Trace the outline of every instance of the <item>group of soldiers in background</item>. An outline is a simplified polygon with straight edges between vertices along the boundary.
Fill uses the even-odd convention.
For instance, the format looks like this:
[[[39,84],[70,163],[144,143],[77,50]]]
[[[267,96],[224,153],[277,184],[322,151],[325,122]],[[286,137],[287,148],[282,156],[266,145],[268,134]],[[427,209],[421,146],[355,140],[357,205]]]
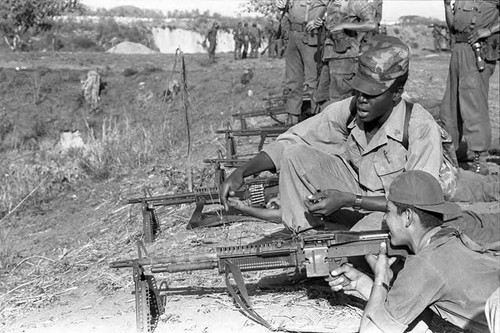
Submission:
[[[262,44],[263,34],[260,28],[254,22],[249,28],[248,22],[239,22],[236,29],[233,31],[234,37],[235,46],[234,51],[234,59],[236,60],[248,58],[258,58],[258,51]]]

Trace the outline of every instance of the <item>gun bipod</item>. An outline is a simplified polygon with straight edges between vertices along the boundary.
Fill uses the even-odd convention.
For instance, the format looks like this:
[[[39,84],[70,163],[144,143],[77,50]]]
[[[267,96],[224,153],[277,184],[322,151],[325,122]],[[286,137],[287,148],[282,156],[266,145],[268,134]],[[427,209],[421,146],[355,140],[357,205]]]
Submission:
[[[144,269],[140,262],[143,258],[142,255],[142,251],[147,252],[142,242],[138,241],[137,243],[138,249],[138,259],[134,260],[132,264],[134,283],[134,290],[136,310],[136,329],[138,333],[152,333],[157,326],[160,315],[164,312],[165,307],[164,296],[160,296],[160,290],[157,286],[155,276],[146,274]]]

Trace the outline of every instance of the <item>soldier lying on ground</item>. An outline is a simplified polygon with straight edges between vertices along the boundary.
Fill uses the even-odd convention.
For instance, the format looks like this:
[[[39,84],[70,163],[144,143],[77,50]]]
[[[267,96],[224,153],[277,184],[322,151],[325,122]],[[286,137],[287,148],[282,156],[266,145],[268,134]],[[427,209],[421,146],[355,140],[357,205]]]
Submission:
[[[427,307],[440,316],[465,330],[475,332],[488,332],[488,323],[493,323],[491,319],[500,315],[484,305],[490,297],[494,298],[500,286],[500,257],[488,252],[452,227],[443,227],[443,216],[460,213],[459,205],[444,201],[439,184],[433,176],[423,171],[408,171],[396,177],[389,189],[387,209],[385,219],[391,235],[391,244],[395,246],[407,246],[414,255],[408,257],[404,266],[393,281],[393,273],[390,267],[396,258],[387,258],[385,244],[381,244],[379,256],[369,255],[367,259],[374,273],[374,280],[351,265],[346,264],[331,272],[333,279],[329,283],[333,291],[346,290],[356,290],[368,301],[361,320],[360,332],[405,332],[409,328],[414,332],[427,332],[427,324],[414,321]],[[497,332],[494,327],[490,326],[491,332]]]
[[[394,178],[405,171],[420,170],[428,172],[439,181],[445,194],[455,201],[493,201],[499,199],[499,176],[492,176],[485,181],[476,184],[474,176],[461,172],[457,179],[444,159],[440,128],[429,112],[416,103],[408,117],[410,106],[401,97],[408,74],[409,48],[395,37],[377,35],[367,45],[367,49],[359,58],[359,69],[351,82],[357,96],[330,105],[321,113],[294,126],[261,151],[256,157],[234,171],[221,186],[220,195],[222,204],[228,209],[228,197],[241,186],[245,177],[267,170],[280,172],[281,220],[294,233],[324,225],[324,221],[310,213],[320,214],[351,228],[357,223],[355,230],[381,229],[383,213],[367,211],[385,209],[387,191]],[[304,199],[311,195],[319,196],[322,200],[313,205],[306,206]]]

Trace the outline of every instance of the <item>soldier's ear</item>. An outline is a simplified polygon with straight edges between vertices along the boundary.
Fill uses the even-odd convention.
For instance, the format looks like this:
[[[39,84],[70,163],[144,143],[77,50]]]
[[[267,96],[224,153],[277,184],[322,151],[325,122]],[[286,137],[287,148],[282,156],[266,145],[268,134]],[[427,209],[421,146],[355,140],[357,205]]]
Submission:
[[[403,93],[404,93],[404,89],[402,86],[395,91],[393,93],[393,99],[394,105],[396,105],[401,101]]]
[[[414,212],[410,209],[408,209],[405,211],[406,215],[405,227],[408,228],[413,222],[414,216],[413,218]]]

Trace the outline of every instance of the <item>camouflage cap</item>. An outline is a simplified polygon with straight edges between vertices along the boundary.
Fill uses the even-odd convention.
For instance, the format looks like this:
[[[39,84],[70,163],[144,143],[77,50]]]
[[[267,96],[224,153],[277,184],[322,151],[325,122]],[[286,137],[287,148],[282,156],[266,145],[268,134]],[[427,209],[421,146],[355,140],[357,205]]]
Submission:
[[[382,34],[378,34],[372,38],[362,47],[360,55],[358,59],[358,69],[350,84],[352,88],[366,94],[375,96],[384,93],[394,83],[395,79],[403,75],[408,72],[410,52],[408,46],[396,37],[389,36]]]

